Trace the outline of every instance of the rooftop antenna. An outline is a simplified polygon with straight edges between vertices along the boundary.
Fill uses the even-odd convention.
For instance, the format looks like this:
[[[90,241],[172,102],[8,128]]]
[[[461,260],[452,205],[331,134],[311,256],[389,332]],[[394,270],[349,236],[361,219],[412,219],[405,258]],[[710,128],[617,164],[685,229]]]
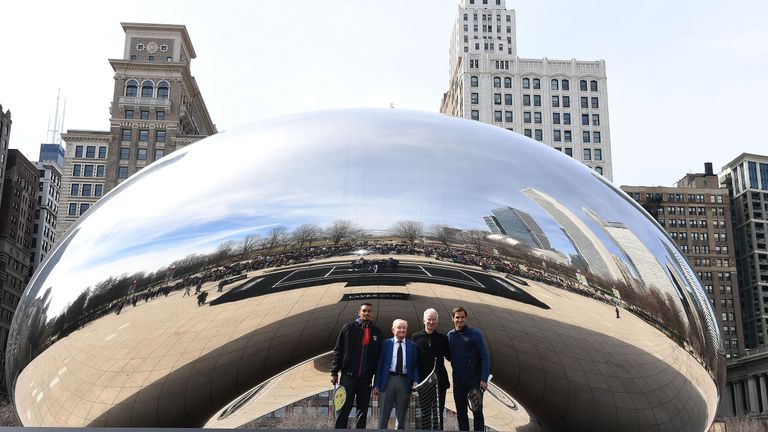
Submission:
[[[58,135],[58,139],[57,144],[61,145],[62,137],[61,139],[61,134],[60,132],[64,130],[64,123],[66,112],[66,107],[67,99],[65,96],[64,103],[62,113],[62,117],[61,121],[60,130]]]
[[[53,129],[49,129],[48,131],[51,135],[50,136],[50,143],[56,143],[56,135],[58,131],[58,121],[59,109],[60,91],[59,87],[57,94],[57,99],[55,112],[54,123]],[[49,120],[49,126],[50,124],[50,118]]]

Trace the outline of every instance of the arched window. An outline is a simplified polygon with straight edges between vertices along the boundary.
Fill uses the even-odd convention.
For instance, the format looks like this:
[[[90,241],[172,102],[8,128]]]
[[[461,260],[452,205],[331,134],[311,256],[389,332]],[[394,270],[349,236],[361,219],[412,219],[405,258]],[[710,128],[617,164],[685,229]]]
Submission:
[[[603,168],[599,166],[597,166],[596,168],[595,166],[595,171],[600,174],[603,175]]]
[[[594,92],[598,91],[598,85],[597,81],[593,80],[591,81],[590,82],[590,87],[591,91],[595,91]]]
[[[494,87],[496,88],[500,88],[501,86],[501,78],[499,77],[494,77]]]
[[[141,97],[147,97],[149,98],[153,97],[153,93],[154,87],[152,81],[147,80],[142,83],[141,90]]]
[[[130,97],[136,97],[137,95],[138,84],[136,80],[129,80],[126,84],[125,92],[125,96]]]
[[[512,88],[512,79],[509,77],[505,77],[504,80],[504,87],[507,88]]]
[[[552,79],[551,82],[551,90],[559,90],[559,83],[557,79]]]
[[[540,80],[538,79],[533,79],[533,89],[540,89]]]
[[[478,81],[478,77],[476,76],[472,76],[471,79],[471,87],[478,87],[479,85]]]
[[[580,91],[586,91],[588,90],[587,85],[587,81],[585,80],[581,80],[580,83]]]
[[[528,78],[523,78],[522,83],[523,90],[524,89],[529,89],[530,87],[530,79]]]
[[[561,83],[562,90],[569,90],[569,80],[565,79],[563,79]]]
[[[157,97],[158,98],[168,98],[169,96],[169,85],[167,81],[162,81],[158,84]]]

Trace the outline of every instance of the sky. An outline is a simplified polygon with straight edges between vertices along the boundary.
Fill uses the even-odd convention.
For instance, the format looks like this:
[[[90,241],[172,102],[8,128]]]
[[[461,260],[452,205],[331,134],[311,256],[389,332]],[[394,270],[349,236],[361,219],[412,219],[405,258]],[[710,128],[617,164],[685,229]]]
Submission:
[[[437,112],[448,85],[449,39],[457,11],[457,0],[208,1],[204,0],[110,2],[106,1],[12,1],[2,6],[0,69],[0,105],[13,113],[10,147],[19,149],[31,160],[38,159],[39,143],[50,142],[58,90],[66,101],[64,129],[108,130],[114,73],[107,59],[123,56],[124,36],[120,22],[185,24],[197,54],[191,67],[212,118],[220,132],[275,116],[332,108],[389,107]],[[605,60],[614,179],[616,185],[671,185],[689,172],[702,172],[704,162],[713,162],[716,171],[743,152],[768,154],[768,24],[768,2],[761,0],[705,0],[622,2],[603,0],[506,0],[507,8],[516,9],[518,57],[527,58]]]

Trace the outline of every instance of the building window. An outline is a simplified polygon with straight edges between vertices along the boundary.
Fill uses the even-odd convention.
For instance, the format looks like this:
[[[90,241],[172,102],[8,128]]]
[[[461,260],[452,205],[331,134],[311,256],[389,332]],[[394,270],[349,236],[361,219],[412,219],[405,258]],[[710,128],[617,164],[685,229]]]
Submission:
[[[140,130],[139,133],[139,141],[144,142],[148,141],[149,131],[147,130]]]
[[[559,90],[559,84],[558,80],[554,79],[552,79],[551,82],[551,90],[555,91]]]
[[[530,129],[524,129],[524,135],[527,137],[532,138],[532,130]]]
[[[525,89],[529,89],[530,87],[530,82],[529,78],[523,78],[522,81],[522,88]]]
[[[512,96],[511,94],[506,94],[504,95],[505,101],[505,105],[512,105],[513,101]]]
[[[534,112],[534,123],[541,124],[542,122],[542,113],[540,112]]]
[[[560,113],[553,113],[553,124],[560,124]]]
[[[82,189],[82,196],[86,197],[90,197],[91,195],[92,185],[90,184],[83,184]]]
[[[591,81],[590,82],[590,90],[594,92],[597,92],[598,90],[598,85],[597,81],[593,80]]]
[[[86,164],[88,165],[84,165],[84,176],[87,177],[93,177],[94,171],[94,165]]]
[[[167,81],[161,81],[158,85],[157,97],[160,98],[168,98],[169,96],[169,86]]]
[[[589,125],[589,115],[587,114],[582,114],[581,117],[581,124],[584,125]]]
[[[471,113],[471,119],[474,120],[478,120],[479,122],[479,111],[477,110],[472,110]]]
[[[94,146],[87,146],[86,149],[86,158],[95,158],[96,151],[96,147]]]
[[[145,97],[149,98],[153,97],[153,94],[154,86],[151,80],[147,80],[142,83],[141,92],[141,97]]]
[[[571,106],[570,101],[570,97],[568,96],[563,96],[563,107],[565,107],[567,108]]]
[[[166,138],[166,131],[162,130],[158,130],[156,131],[155,142],[164,142]]]
[[[596,169],[595,170],[598,174],[603,175],[603,168],[599,166],[598,166],[594,168]]]
[[[588,149],[583,149],[583,159],[586,160],[591,160],[591,149],[586,148]]]
[[[79,194],[79,187],[80,185],[76,183],[72,183],[74,184],[71,184],[70,196],[78,196]]]
[[[593,142],[596,143],[601,143],[601,133],[597,131],[596,131],[594,132],[593,133]]]
[[[563,124],[568,125],[572,124],[571,123],[571,114],[569,113],[563,113]]]
[[[74,164],[73,167],[73,176],[80,176],[81,174],[81,165],[79,164]]]
[[[581,108],[588,108],[588,97],[581,97],[580,100],[581,104]]]
[[[85,203],[81,203],[80,206],[80,215],[82,215],[89,209],[90,205],[91,204]]]
[[[156,114],[156,120],[165,120],[165,111],[157,111]]]
[[[68,215],[73,216],[75,216],[77,213],[77,204],[75,203],[71,203],[69,204]]]
[[[538,141],[543,141],[543,131],[540,129],[535,129],[535,139]]]
[[[602,161],[602,153],[601,149],[596,149],[598,148],[594,149],[594,160],[598,161]]]
[[[530,95],[523,95],[523,106],[531,106]]]
[[[505,77],[504,80],[504,88],[512,88],[512,79],[508,77]]]
[[[145,148],[138,148],[137,151],[137,160],[146,160],[147,158],[147,149]]]
[[[564,133],[564,141],[567,142],[572,142],[572,134],[570,130],[565,130]]]
[[[560,142],[561,140],[561,131],[559,130],[554,130],[553,133],[553,140],[557,142]]]
[[[585,80],[581,80],[580,83],[580,91],[584,91],[585,92],[588,90],[587,85],[587,81]]]
[[[132,110],[125,110],[125,119],[133,119],[134,115],[134,111]]]
[[[539,95],[534,95],[534,106],[541,106],[541,96]]]
[[[156,149],[155,150],[155,155],[154,159],[157,160],[161,159],[164,155],[164,149],[160,148]]]
[[[130,158],[130,148],[126,147],[122,147],[121,150],[120,155],[120,159],[123,160],[129,160]]]
[[[558,107],[560,106],[559,101],[559,96],[552,96],[552,107]]]
[[[103,192],[103,185],[99,184],[95,184],[94,187],[94,196],[98,197],[102,196]]]
[[[96,168],[96,177],[104,177],[104,165],[97,165]]]
[[[471,79],[471,87],[478,87],[479,85],[478,81],[478,77],[476,76],[472,76]]]
[[[82,158],[83,154],[83,146],[76,146],[75,149],[75,157],[80,158]]]
[[[494,104],[496,105],[500,105],[502,102],[502,95],[498,93],[495,93],[494,96]]]
[[[479,102],[479,94],[477,93],[471,93],[471,103],[474,104],[478,104]]]
[[[597,109],[595,108],[599,108],[599,102],[597,97],[592,97],[591,100],[591,107]]]
[[[122,129],[121,138],[122,141],[130,141],[131,139],[131,129]]]
[[[499,77],[494,77],[494,88],[501,88],[501,78]]]
[[[125,96],[130,97],[136,97],[137,95],[138,84],[137,81],[133,80],[129,80],[126,84],[125,92]]]
[[[600,124],[600,121],[599,114],[592,114],[592,125],[597,126],[601,125]]]
[[[569,90],[569,80],[565,79],[563,79],[561,83],[562,90]]]
[[[128,176],[128,167],[122,166],[120,167],[118,167],[118,178],[120,179],[127,178]]]
[[[505,121],[510,123],[513,122],[513,112],[511,111],[505,111]]]
[[[524,112],[524,123],[531,123],[531,112]]]
[[[149,120],[150,116],[149,115],[149,111],[147,110],[143,110],[141,111],[140,112],[140,119],[143,120]]]
[[[590,141],[590,132],[588,131],[582,131],[582,139],[584,143],[589,143]]]
[[[502,122],[502,111],[494,111],[494,121],[497,122]]]
[[[565,147],[565,154],[568,156],[573,157],[573,153],[572,148]]]
[[[107,147],[103,146],[100,146],[99,149],[98,154],[98,158],[103,159],[107,158],[106,157]]]
[[[534,79],[533,80],[533,89],[541,89],[540,80],[536,78]]]

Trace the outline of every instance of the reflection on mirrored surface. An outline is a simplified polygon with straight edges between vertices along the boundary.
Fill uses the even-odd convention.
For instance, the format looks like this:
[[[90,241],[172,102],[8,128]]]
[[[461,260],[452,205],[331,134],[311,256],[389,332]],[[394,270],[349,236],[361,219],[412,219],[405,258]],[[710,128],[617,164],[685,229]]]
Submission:
[[[450,309],[461,304],[488,340],[495,385],[521,409],[505,412],[511,418],[525,412],[527,427],[548,430],[705,430],[714,416],[724,370],[715,316],[693,271],[661,228],[629,198],[599,175],[563,154],[504,129],[440,115],[396,110],[346,110],[293,115],[210,137],[152,164],[108,194],[65,237],[33,277],[14,318],[6,363],[10,392],[25,426],[201,426],[256,386],[331,349],[341,326],[354,318],[361,299],[371,300],[381,324],[403,317],[417,327],[423,310],[433,306],[440,314],[442,332],[450,328]]]

